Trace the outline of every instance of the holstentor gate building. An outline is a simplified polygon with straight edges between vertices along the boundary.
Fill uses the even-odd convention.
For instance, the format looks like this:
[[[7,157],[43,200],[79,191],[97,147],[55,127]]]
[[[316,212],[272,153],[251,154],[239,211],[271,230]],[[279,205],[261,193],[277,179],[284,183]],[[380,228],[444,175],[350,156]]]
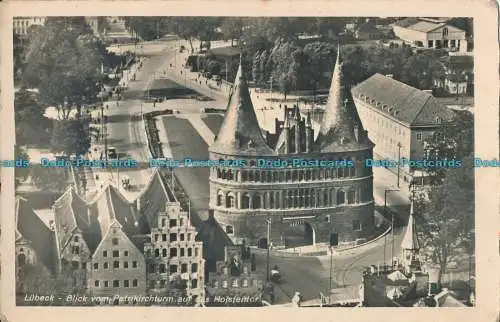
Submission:
[[[364,160],[372,157],[374,146],[363,127],[349,92],[343,84],[340,58],[338,53],[329,95],[319,133],[315,133],[309,116],[302,117],[297,106],[291,108],[281,107],[284,115],[284,121],[275,120],[276,134],[263,134],[258,123],[241,63],[236,78],[223,123],[209,150],[211,160],[229,159],[246,161],[247,167],[236,168],[212,167],[210,175],[210,206],[217,221],[232,239],[244,239],[246,243],[266,247],[269,227],[271,244],[279,244],[287,238],[291,230],[301,227],[307,244],[329,242],[332,235],[341,242],[370,237],[374,230],[373,169],[365,167]],[[343,160],[344,167],[286,167],[264,168],[258,166],[258,159],[290,161],[298,158],[313,160]],[[351,162],[352,167],[344,166]]]

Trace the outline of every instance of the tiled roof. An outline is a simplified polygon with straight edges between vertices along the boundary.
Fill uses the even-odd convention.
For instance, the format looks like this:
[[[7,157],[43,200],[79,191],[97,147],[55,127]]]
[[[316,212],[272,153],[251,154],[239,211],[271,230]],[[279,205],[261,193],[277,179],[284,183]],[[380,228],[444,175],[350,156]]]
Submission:
[[[262,134],[254,109],[243,70],[241,60],[234,84],[232,94],[230,95],[224,120],[214,142],[209,149],[212,152],[229,155],[250,155],[254,156],[275,155],[274,151],[267,145]]]
[[[146,241],[144,235],[149,233],[151,226],[156,224],[155,216],[160,212],[165,210],[165,204],[177,201],[172,191],[164,182],[159,169],[155,169],[149,181],[147,186],[136,200],[129,202],[120,192],[117,188],[109,184],[90,202],[84,201],[71,186],[53,205],[56,228],[58,233],[59,251],[63,250],[70,240],[73,233],[77,229],[81,231],[84,239],[91,252],[95,251],[112,222],[116,220],[120,224],[123,231],[139,249],[144,249],[140,247]],[[138,204],[140,211],[136,211]]]
[[[132,204],[127,201],[116,188],[111,185],[107,185],[103,191],[99,194],[89,206],[92,217],[97,219],[99,223],[99,234],[93,235],[99,238],[99,240],[93,240],[91,244],[97,246],[113,221],[116,220],[120,223],[124,232],[129,235],[139,234],[139,228],[138,219]]]
[[[31,246],[36,253],[38,258],[47,269],[53,273],[56,271],[56,265],[57,253],[55,235],[53,230],[49,229],[30,207],[25,199],[18,197],[16,200],[16,240],[19,238],[23,238],[31,242]]]
[[[90,218],[86,202],[80,197],[71,185],[60,198],[56,200],[53,206],[54,214],[54,221],[58,235],[59,251],[63,250],[69,241],[75,229],[79,228],[83,233],[84,240],[90,237],[86,234],[90,229]]]
[[[372,107],[376,108],[382,113],[409,125],[434,125],[438,116],[442,121],[451,120],[454,113],[443,106],[430,94],[383,75],[376,73],[350,90],[353,96],[362,101],[367,101]],[[375,105],[379,105],[378,109]]]
[[[397,26],[404,28],[406,28],[419,22],[420,21],[418,18],[414,17],[409,17],[400,20],[394,23]]]
[[[169,186],[165,183],[163,178],[159,169],[155,168],[152,175],[149,180],[148,185],[138,197],[137,200],[140,216],[144,216],[146,219],[149,227],[155,226],[155,216],[160,212],[165,211],[165,204],[168,202],[177,202],[176,198]]]
[[[339,50],[338,49],[337,58],[334,70],[329,95],[318,136],[315,142],[316,148],[323,152],[329,152],[352,151],[372,148],[373,144],[365,133],[360,119],[355,106],[349,104],[350,100],[350,96],[343,84],[342,73]],[[357,139],[355,133],[355,126],[358,127],[359,134]]]
[[[440,27],[445,25],[445,23],[434,23],[426,21],[420,21],[406,28],[408,28],[409,29],[422,32],[429,32]]]

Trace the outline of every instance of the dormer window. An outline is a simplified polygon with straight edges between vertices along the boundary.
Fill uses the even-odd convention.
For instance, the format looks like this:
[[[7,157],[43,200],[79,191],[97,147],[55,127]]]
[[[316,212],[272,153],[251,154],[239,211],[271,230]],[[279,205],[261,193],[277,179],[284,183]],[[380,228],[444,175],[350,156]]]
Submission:
[[[376,107],[380,107],[381,105],[381,103],[380,102],[376,102]],[[384,105],[381,107],[384,108]]]
[[[249,140],[248,144],[248,148],[252,148],[254,145],[253,141],[251,140]]]
[[[440,121],[442,121],[440,117],[436,117],[435,121],[437,122],[435,123],[439,123],[438,124],[442,122]]]
[[[376,102],[373,98],[371,101],[371,105],[372,103],[373,105],[377,103]]]

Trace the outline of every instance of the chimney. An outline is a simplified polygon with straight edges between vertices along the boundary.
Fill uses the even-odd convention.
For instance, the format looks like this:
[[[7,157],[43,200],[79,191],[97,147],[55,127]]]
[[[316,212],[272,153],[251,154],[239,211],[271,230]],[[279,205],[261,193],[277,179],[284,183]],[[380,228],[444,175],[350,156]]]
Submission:
[[[208,214],[208,220],[210,221],[215,220],[214,211],[213,209],[209,209]]]

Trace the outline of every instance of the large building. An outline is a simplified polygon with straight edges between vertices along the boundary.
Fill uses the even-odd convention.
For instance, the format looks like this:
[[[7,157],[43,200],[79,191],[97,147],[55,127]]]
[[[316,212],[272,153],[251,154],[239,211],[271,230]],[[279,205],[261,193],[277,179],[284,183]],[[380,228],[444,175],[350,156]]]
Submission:
[[[14,34],[21,36],[26,36],[28,32],[29,27],[33,25],[44,25],[46,20],[46,17],[14,17],[13,20],[13,28]]]
[[[18,267],[27,264],[38,266],[37,262],[58,277],[73,276],[75,288],[92,295],[114,295],[119,294],[125,296],[153,294],[182,294],[193,299],[204,297],[204,274],[203,243],[195,239],[196,233],[195,228],[191,225],[188,214],[182,210],[181,206],[157,169],[155,169],[147,186],[136,200],[129,202],[113,185],[107,185],[92,201],[88,202],[81,198],[72,186],[53,204],[54,226],[53,231],[49,228],[31,211],[24,206],[23,200],[19,200],[17,206],[18,237],[16,243],[16,260]],[[127,299],[118,301],[133,304]]]
[[[362,160],[372,157],[373,144],[369,139],[350,97],[343,84],[340,59],[338,55],[335,67],[328,101],[319,133],[315,135],[310,118],[301,117],[297,107],[293,109],[284,108],[285,120],[279,124],[277,135],[264,138],[258,123],[241,63],[236,78],[223,123],[209,150],[211,159],[243,160],[246,166],[233,168],[221,166],[213,167],[210,174],[210,208],[214,210],[214,217],[230,237],[266,248],[269,242],[278,244],[300,238],[303,244],[315,244],[319,242],[351,241],[371,237],[374,230],[373,176],[371,168],[364,167]],[[325,162],[320,166],[297,163],[299,159]],[[284,166],[285,160],[290,165]],[[262,166],[264,161],[269,166]]]
[[[432,135],[444,122],[449,121],[453,118],[454,113],[443,106],[430,94],[395,80],[392,77],[376,74],[352,88],[351,93],[362,121],[368,131],[370,139],[375,143],[374,154],[377,159],[390,160],[396,160],[404,158],[415,160],[424,158],[424,140]],[[407,163],[399,169],[401,173],[401,180],[410,182],[419,169]],[[398,171],[393,167],[389,167],[389,171]]]
[[[243,245],[225,246],[225,259],[216,263],[216,272],[210,272],[206,288],[207,292],[206,296],[210,299],[209,303],[216,306],[233,305],[253,306],[254,305],[260,306],[262,294],[264,289],[263,280],[265,280],[265,273],[256,271],[252,264],[249,253]],[[226,297],[240,297],[241,303],[225,303],[219,300],[217,300]]]
[[[410,17],[398,21],[393,24],[393,31],[396,37],[400,38],[413,47],[429,49],[448,49],[452,51],[456,51],[467,52],[467,43],[465,31],[448,24],[444,20],[439,20],[422,18]]]

